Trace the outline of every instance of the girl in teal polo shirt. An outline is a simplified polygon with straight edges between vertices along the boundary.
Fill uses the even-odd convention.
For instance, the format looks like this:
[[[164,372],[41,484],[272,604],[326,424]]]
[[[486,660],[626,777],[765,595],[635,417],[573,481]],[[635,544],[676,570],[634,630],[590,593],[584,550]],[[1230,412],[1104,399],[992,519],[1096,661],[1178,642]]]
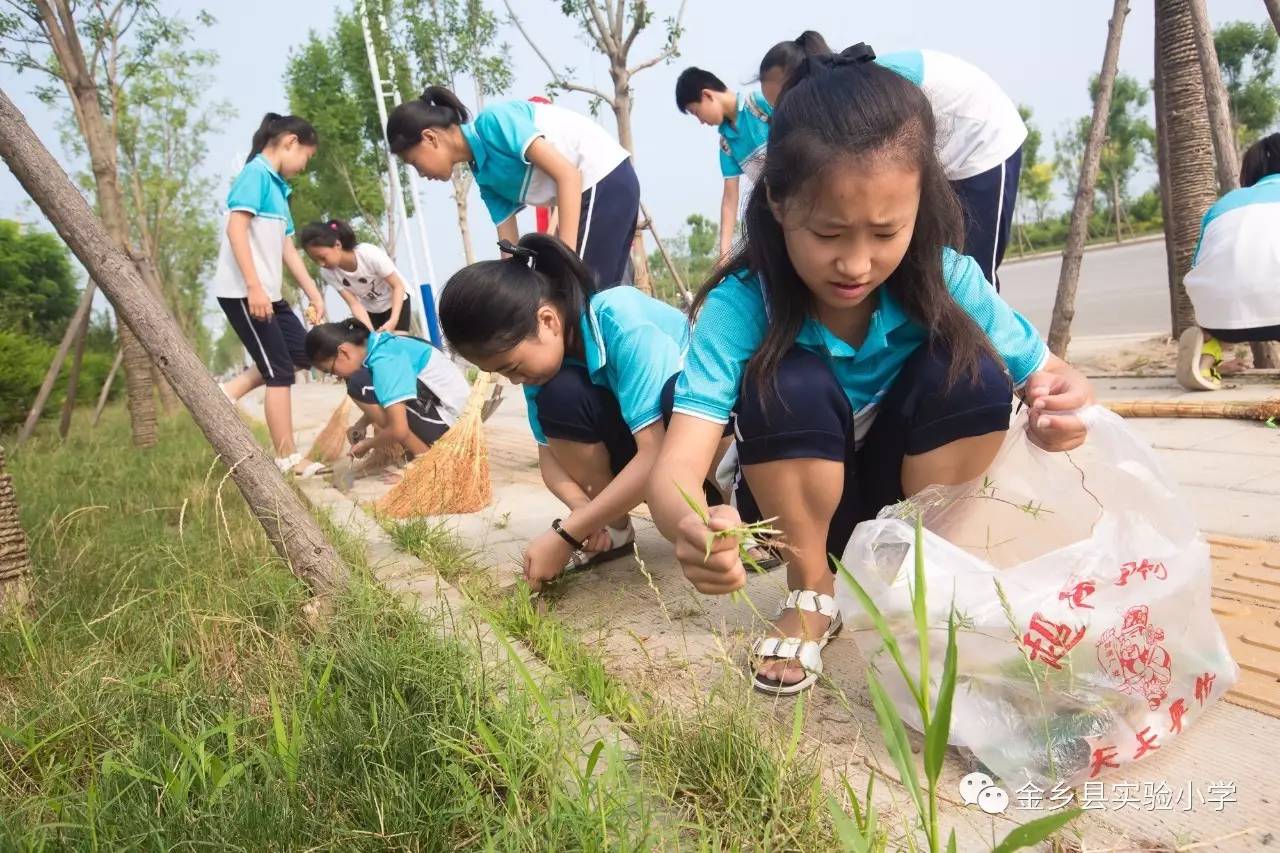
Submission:
[[[515,216],[524,206],[558,206],[558,233],[562,241],[576,252],[605,288],[624,282],[639,209],[639,185],[628,152],[592,121],[572,111],[551,105],[526,101],[509,101],[488,106],[473,116],[449,89],[432,85],[418,99],[399,105],[390,115],[386,131],[391,150],[426,179],[449,180],[456,165],[468,164],[500,238],[514,244],[520,238]]]
[[[674,544],[687,577],[704,593],[729,593],[746,583],[735,540],[709,538],[748,516],[775,518],[787,564],[788,597],[771,630],[751,650],[755,687],[774,694],[792,694],[811,686],[821,671],[821,650],[840,626],[828,554],[840,555],[856,523],[930,484],[960,484],[980,476],[994,459],[1008,428],[1015,388],[1032,407],[1032,439],[1048,449],[1070,449],[1084,440],[1084,427],[1070,412],[1091,400],[1088,381],[1049,353],[1033,328],[988,287],[975,261],[952,250],[963,234],[960,207],[935,153],[933,114],[921,89],[858,52],[808,60],[790,79],[774,114],[761,182],[748,203],[746,242],[699,295],[689,352],[674,391],[673,414],[646,496],[657,525]],[[712,507],[708,526],[679,493],[695,495],[728,420],[733,419],[743,480],[736,507]]]
[[[627,514],[638,504],[663,435],[663,393],[670,394],[688,338],[688,324],[683,313],[630,287],[599,290],[589,270],[561,241],[548,235],[528,234],[517,245],[501,244],[508,259],[476,263],[457,272],[444,289],[440,304],[441,325],[453,348],[482,369],[498,373],[525,388],[530,427],[539,445],[539,461],[544,483],[571,511],[527,545],[524,555],[525,577],[535,589],[567,568],[591,565],[632,552],[635,534]]]

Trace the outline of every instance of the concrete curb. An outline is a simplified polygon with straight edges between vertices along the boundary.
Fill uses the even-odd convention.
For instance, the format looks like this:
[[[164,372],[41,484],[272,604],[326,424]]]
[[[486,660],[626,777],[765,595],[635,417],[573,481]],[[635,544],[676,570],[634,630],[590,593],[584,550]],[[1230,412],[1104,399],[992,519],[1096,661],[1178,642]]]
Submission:
[[[1165,240],[1164,234],[1152,234],[1126,240],[1120,243],[1097,243],[1086,245],[1084,249],[1085,254],[1112,249],[1117,249]],[[1033,261],[1062,255],[1062,249],[1057,250],[1049,250],[1013,257],[1008,257],[1003,261],[1002,266],[1014,265],[1024,262]]]

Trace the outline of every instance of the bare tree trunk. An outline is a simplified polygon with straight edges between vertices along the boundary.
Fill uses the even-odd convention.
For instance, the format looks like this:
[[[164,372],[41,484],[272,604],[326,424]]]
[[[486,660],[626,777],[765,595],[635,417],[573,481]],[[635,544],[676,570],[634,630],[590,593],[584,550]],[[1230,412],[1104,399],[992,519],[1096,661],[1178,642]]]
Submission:
[[[235,412],[185,340],[175,320],[162,307],[142,279],[136,266],[97,218],[51,154],[40,144],[22,115],[4,93],[0,91],[0,156],[114,305],[119,319],[122,340],[127,329],[135,334],[177,392],[211,445],[230,469],[230,474],[276,549],[295,574],[319,594],[329,593],[347,582],[348,572],[316,521]]]
[[[1264,2],[1276,32],[1280,34],[1280,0],[1264,0]]]
[[[185,329],[166,296],[164,283],[154,262],[154,243],[148,231],[143,234],[144,252],[128,251],[138,269],[143,280],[165,310],[178,321],[179,327],[186,334],[189,330]],[[165,414],[173,414],[181,404],[175,392],[155,365],[151,364],[148,369],[151,384],[158,393],[162,409]]]
[[[1112,182],[1111,194],[1115,231],[1115,237],[1116,243],[1122,243],[1120,195],[1117,175],[1112,175]]]
[[[4,471],[5,461],[4,450],[0,447],[0,617],[26,607],[31,600],[32,586],[31,566],[26,535],[21,525],[11,476]]]
[[[79,327],[65,394],[59,427],[59,436],[64,442],[69,432],[72,417],[76,403],[80,375],[90,322],[90,315],[86,314]]]
[[[118,246],[124,248],[128,246],[128,227],[116,167],[116,140],[111,136],[99,102],[99,89],[86,61],[69,0],[36,0],[35,4],[42,24],[71,98],[76,118],[85,144],[89,152],[98,205],[106,229]],[[137,339],[121,324],[120,342],[125,351],[125,367],[130,390],[128,403],[135,447],[147,447],[155,445],[155,406],[146,354]]]
[[[20,447],[32,434],[40,418],[65,361],[66,356],[75,340],[78,330],[90,313],[95,286],[91,278],[86,284],[76,311],[71,319],[24,422],[15,441],[15,446]]]
[[[463,247],[465,263],[469,265],[474,263],[475,259],[468,217],[468,194],[472,179],[466,166],[459,164],[453,171],[452,178],[453,192],[457,214],[457,219]],[[438,287],[437,283],[432,282],[433,287]]]
[[[112,385],[123,360],[123,350],[118,348],[111,367],[101,387],[92,420],[92,426],[97,427],[108,399]]]
[[[1192,19],[1213,136],[1216,159],[1219,193],[1223,194],[1239,187],[1240,164],[1232,127],[1228,96],[1222,78],[1205,0],[1187,0]]]
[[[1177,266],[1176,254],[1173,240],[1167,236],[1171,233],[1173,219],[1172,204],[1170,196],[1170,170],[1167,129],[1165,125],[1167,110],[1163,103],[1164,90],[1159,41],[1156,37],[1154,44],[1153,106],[1155,111],[1156,151],[1159,190],[1161,202],[1163,228],[1166,234],[1165,247],[1169,292],[1173,294],[1176,284],[1175,274]]]
[[[1128,0],[1115,0],[1113,14],[1108,26],[1108,34],[1088,139],[1086,145],[1066,242],[1052,317],[1048,342],[1050,350],[1060,357],[1065,357],[1070,340],[1070,330],[1075,311],[1074,305],[1089,220],[1094,206],[1094,193],[1118,63],[1118,57],[1125,18],[1129,11]]]
[[[1165,225],[1166,239],[1172,243],[1174,261],[1171,296],[1171,332],[1176,339],[1186,327],[1196,324],[1194,308],[1185,291],[1182,280],[1190,268],[1203,215],[1217,198],[1214,150],[1193,23],[1188,0],[1155,0],[1155,22],[1163,91],[1156,107],[1165,111],[1162,123],[1167,136],[1169,194],[1171,218]]]

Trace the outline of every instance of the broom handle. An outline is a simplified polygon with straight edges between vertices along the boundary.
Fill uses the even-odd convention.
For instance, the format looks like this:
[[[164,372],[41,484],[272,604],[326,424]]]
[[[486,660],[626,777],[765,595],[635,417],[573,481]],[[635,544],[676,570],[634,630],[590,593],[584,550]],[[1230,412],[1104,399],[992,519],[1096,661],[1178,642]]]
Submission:
[[[495,374],[487,372],[481,372],[474,383],[464,408],[457,419],[458,423],[469,416],[477,416],[487,399],[487,396],[495,381]]]
[[[1105,403],[1106,407],[1122,417],[1139,418],[1216,418],[1258,420],[1266,420],[1280,415],[1280,400],[1254,402],[1216,402],[1176,401],[1126,401]]]

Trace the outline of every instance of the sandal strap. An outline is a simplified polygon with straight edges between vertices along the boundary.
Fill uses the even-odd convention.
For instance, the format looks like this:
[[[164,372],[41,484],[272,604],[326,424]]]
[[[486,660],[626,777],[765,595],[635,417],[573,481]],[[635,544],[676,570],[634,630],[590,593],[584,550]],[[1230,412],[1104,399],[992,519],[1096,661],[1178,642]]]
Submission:
[[[833,625],[839,611],[836,602],[833,596],[811,590],[799,589],[790,592],[778,611],[777,616],[787,609],[794,609],[816,613],[827,617],[833,620]]]
[[[819,674],[823,671],[821,654],[825,643],[793,637],[769,637],[756,640],[752,647],[752,657],[757,660],[771,659],[796,661],[808,672]]]

